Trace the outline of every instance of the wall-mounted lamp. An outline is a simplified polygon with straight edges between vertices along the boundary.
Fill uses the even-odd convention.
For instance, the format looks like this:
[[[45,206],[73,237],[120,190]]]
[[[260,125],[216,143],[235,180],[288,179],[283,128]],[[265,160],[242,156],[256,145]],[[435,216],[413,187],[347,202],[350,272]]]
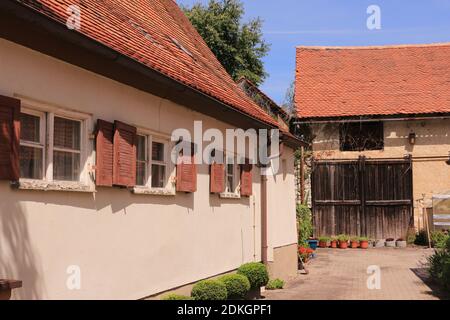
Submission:
[[[416,143],[416,134],[414,133],[410,133],[408,139],[410,144],[413,145]]]
[[[447,165],[450,165],[450,151],[449,153],[449,158],[446,162]]]

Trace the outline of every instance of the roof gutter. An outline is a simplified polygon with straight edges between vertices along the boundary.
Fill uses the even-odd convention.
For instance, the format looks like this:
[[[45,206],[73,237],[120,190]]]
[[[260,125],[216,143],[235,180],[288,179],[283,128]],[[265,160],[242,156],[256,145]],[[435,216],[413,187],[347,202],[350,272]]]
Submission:
[[[338,123],[358,123],[363,122],[386,121],[409,121],[413,120],[416,121],[435,120],[439,120],[450,119],[450,115],[444,115],[446,114],[438,116],[432,115],[427,116],[425,115],[420,116],[414,115],[407,117],[404,116],[400,117],[394,117],[374,116],[371,118],[365,118],[367,117],[357,119],[353,117],[345,118],[340,117],[338,118],[328,118],[321,120],[309,118],[301,121],[301,118],[298,118],[292,123],[297,124],[315,124]]]
[[[9,40],[101,75],[160,97],[188,107],[194,110],[241,128],[276,128],[276,127],[239,110],[177,80],[169,77],[134,60],[78,32],[70,30],[64,25],[24,5],[13,0],[2,0],[0,4],[0,37]]]

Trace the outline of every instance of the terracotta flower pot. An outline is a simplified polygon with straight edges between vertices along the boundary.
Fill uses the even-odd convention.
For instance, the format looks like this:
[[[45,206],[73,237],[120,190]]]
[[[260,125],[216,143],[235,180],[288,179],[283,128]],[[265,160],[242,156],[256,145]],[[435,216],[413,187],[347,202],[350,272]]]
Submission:
[[[327,248],[327,242],[325,241],[319,241],[319,247],[322,248]]]
[[[369,246],[369,244],[367,240],[361,240],[360,243],[360,248],[365,249],[367,249]]]
[[[351,243],[351,248],[358,248],[359,246],[359,241],[356,241],[352,240]]]
[[[339,241],[339,248],[342,249],[347,249],[348,247],[348,242],[346,241]]]
[[[337,241],[336,240],[332,240],[330,243],[330,247],[333,248],[337,248]]]

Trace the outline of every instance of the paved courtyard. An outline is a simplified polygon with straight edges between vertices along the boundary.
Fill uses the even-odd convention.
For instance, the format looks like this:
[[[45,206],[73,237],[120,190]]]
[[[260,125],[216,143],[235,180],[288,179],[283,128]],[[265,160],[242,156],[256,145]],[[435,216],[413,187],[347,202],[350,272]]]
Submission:
[[[360,249],[318,249],[316,258],[311,260],[307,266],[309,274],[300,274],[295,278],[288,282],[283,290],[266,291],[262,294],[268,299],[311,300],[345,300],[349,299],[366,300],[386,299],[425,300],[443,299],[449,298],[429,283],[426,267],[427,257],[433,253],[433,249],[415,248],[398,249],[394,248],[376,248],[364,250]],[[369,290],[367,286],[367,280],[370,275],[366,272],[369,266],[380,266],[380,289]]]

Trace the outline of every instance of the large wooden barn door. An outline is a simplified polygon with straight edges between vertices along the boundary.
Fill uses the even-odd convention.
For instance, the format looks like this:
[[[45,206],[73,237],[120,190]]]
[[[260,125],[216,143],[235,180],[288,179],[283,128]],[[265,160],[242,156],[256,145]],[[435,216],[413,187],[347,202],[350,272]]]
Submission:
[[[335,161],[313,160],[312,181],[313,216],[316,236],[345,234],[363,236],[380,239],[392,237],[396,238],[405,237],[409,227],[413,224],[412,201],[412,163],[410,158],[395,160],[366,160],[363,156],[356,160],[341,160]]]

